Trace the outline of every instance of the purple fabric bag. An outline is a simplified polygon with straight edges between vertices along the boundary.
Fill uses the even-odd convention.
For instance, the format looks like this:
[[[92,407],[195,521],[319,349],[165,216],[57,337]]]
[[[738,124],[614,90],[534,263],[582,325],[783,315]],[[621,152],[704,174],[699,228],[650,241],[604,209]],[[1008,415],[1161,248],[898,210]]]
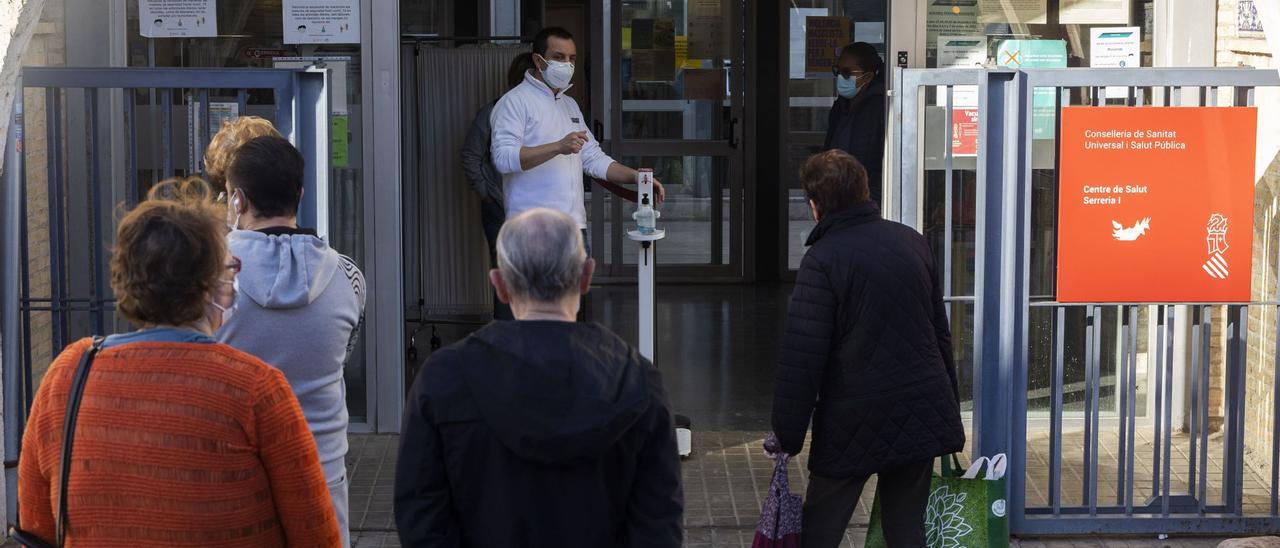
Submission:
[[[790,457],[780,452],[775,459],[775,466],[769,490],[762,507],[762,513],[751,548],[800,548],[802,497],[790,491],[786,464]]]

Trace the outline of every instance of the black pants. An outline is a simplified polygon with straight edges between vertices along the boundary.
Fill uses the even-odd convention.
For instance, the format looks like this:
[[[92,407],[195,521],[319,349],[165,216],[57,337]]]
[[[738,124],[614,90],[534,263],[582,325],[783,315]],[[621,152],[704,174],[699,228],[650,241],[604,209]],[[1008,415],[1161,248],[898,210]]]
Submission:
[[[582,322],[590,322],[592,318],[591,309],[591,295],[589,294],[581,296],[579,314],[578,312],[577,321]],[[581,229],[584,242],[585,251],[588,258],[593,258],[591,242],[591,235],[589,229]]]
[[[925,461],[882,471],[877,475],[881,506],[882,527],[888,548],[925,548],[924,521],[933,468],[933,459]],[[827,478],[811,474],[803,507],[801,539],[803,548],[837,548],[842,540],[865,485],[869,477]]]
[[[496,239],[505,221],[505,209],[503,205],[496,201],[491,200],[481,203],[481,214],[483,227],[490,252],[490,268],[496,268]],[[495,320],[514,320],[510,306],[501,302],[495,293],[493,297],[493,315]]]

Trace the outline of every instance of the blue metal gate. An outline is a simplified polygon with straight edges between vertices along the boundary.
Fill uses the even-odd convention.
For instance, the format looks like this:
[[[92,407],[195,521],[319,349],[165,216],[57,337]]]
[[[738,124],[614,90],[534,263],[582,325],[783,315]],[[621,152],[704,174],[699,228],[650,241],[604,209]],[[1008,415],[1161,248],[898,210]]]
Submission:
[[[963,407],[971,419],[971,450],[974,455],[1009,454],[1009,513],[1012,533],[1026,535],[1081,534],[1243,534],[1280,531],[1280,385],[1275,364],[1280,352],[1280,295],[1273,282],[1263,282],[1267,298],[1243,305],[1209,303],[1149,304],[1059,304],[1054,294],[1057,181],[1057,134],[1062,106],[1253,106],[1256,88],[1280,86],[1276,71],[1241,69],[1144,69],[1052,69],[1032,70],[898,69],[893,109],[895,169],[887,195],[887,215],[923,231],[935,244],[962,366]],[[958,91],[977,94],[977,154],[960,155],[952,144]],[[1280,273],[1280,254],[1265,245],[1254,261]],[[1043,99],[1051,97],[1053,117],[1046,120]],[[1247,397],[1245,386],[1252,381],[1259,396]]]
[[[117,204],[131,207],[152,183],[176,175],[202,175],[204,150],[222,115],[256,114],[267,118],[302,151],[307,167],[300,220],[324,236],[328,232],[329,152],[329,95],[325,70],[238,69],[26,68],[22,74],[5,153],[0,240],[3,244],[0,273],[0,356],[3,360],[4,418],[4,453],[10,523],[16,508],[16,467],[26,415],[47,360],[76,338],[112,332],[117,325],[105,271]],[[37,128],[45,134],[37,143],[29,139]],[[28,176],[46,178],[44,185],[29,182]],[[45,195],[38,201],[28,193],[34,188]],[[28,160],[42,155],[38,166]],[[174,127],[175,118],[187,127]]]

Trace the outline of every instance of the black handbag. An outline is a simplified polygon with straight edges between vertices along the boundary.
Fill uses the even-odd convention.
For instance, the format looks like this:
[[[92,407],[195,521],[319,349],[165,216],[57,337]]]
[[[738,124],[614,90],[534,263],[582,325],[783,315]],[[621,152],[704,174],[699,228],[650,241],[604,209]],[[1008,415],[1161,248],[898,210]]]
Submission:
[[[9,531],[11,539],[28,548],[60,548],[64,545],[67,517],[67,502],[72,448],[78,411],[91,365],[95,356],[101,348],[105,338],[95,336],[91,347],[83,355],[74,374],[68,397],[63,432],[63,438],[60,459],[60,484],[58,506],[55,513],[56,519],[56,543],[52,543],[32,533],[24,531],[17,527],[11,527]]]

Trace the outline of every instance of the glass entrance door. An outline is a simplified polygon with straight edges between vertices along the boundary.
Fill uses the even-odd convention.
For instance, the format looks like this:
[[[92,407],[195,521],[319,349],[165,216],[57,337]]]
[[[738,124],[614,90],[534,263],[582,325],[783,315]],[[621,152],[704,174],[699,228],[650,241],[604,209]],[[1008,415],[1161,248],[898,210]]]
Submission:
[[[596,102],[596,130],[606,149],[617,160],[634,168],[653,168],[656,178],[666,186],[667,195],[659,224],[667,230],[667,238],[659,246],[660,269],[667,278],[740,280],[743,276],[743,109],[745,88],[743,14],[742,0],[611,0],[603,7],[609,28],[592,36],[598,51],[610,51],[593,68],[607,80],[593,83],[593,93],[607,100]],[[594,184],[588,202],[593,247],[603,278],[627,278],[635,276],[636,251],[626,235],[635,206]]]
[[[811,155],[822,151],[827,131],[829,113],[836,98],[835,77],[829,70],[810,71],[806,63],[806,50],[808,26],[812,18],[837,18],[848,26],[848,35],[838,40],[838,47],[851,42],[866,42],[875,47],[887,65],[892,65],[886,54],[890,3],[885,0],[795,0],[787,11],[789,20],[778,25],[788,31],[787,95],[788,111],[785,139],[786,167],[786,193],[782,198],[787,200],[786,247],[788,269],[794,274],[807,250],[805,243],[815,223],[812,218],[798,176],[800,168]]]

